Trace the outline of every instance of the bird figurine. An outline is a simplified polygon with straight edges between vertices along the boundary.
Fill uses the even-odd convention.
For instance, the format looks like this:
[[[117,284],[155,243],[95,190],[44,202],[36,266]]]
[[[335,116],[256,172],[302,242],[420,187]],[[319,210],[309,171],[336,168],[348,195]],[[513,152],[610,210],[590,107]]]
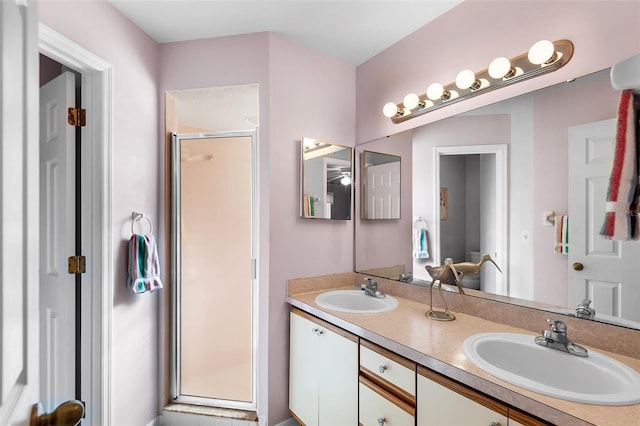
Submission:
[[[479,273],[482,266],[485,262],[492,262],[499,272],[502,272],[500,268],[487,252],[482,254],[480,262],[476,263],[468,262],[455,263],[454,266],[457,271],[462,272],[466,276],[470,276]]]
[[[461,286],[460,287],[460,282],[464,275],[461,271],[458,271],[456,266],[451,258],[446,258],[443,263],[443,265],[435,267],[430,265],[426,265],[425,268],[431,277],[433,285],[437,281],[439,282],[439,286],[441,289],[441,283],[445,280],[453,273],[455,278],[455,282],[458,289],[461,294],[465,294]]]
[[[430,300],[429,309],[425,315],[429,318],[440,321],[452,321],[456,318],[454,314],[450,312],[448,305],[442,291],[442,281],[447,278],[448,278],[452,272],[455,278],[455,283],[460,293],[465,294],[460,284],[463,274],[456,271],[453,262],[452,258],[446,258],[444,261],[442,266],[435,267],[428,265],[424,267],[432,278],[431,286],[429,288]],[[433,288],[436,282],[438,282],[438,292],[445,310],[443,311],[435,311],[433,308]]]

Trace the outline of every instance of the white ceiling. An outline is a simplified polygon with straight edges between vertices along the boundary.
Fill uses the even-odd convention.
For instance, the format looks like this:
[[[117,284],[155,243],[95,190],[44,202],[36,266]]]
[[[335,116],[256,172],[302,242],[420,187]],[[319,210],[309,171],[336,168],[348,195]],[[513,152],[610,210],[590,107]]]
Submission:
[[[268,31],[280,34],[307,46],[357,66],[364,62],[462,2],[460,0],[279,0],[108,0],[155,41],[162,43]]]

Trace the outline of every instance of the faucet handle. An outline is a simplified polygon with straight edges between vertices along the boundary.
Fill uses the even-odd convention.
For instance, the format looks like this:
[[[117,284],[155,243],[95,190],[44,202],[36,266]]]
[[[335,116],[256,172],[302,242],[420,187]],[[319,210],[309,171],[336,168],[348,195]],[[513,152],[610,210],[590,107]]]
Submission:
[[[552,331],[558,333],[566,333],[567,330],[566,325],[563,321],[551,319],[547,319],[547,323],[549,324]]]

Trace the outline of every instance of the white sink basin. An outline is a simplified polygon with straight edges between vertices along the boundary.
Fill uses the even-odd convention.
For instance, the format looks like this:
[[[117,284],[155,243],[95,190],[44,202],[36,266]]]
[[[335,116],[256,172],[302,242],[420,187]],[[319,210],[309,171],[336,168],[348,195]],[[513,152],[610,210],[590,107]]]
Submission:
[[[580,357],[536,344],[533,336],[513,333],[484,333],[474,335],[466,339],[463,345],[463,352],[469,360],[488,373],[512,384],[543,394],[567,400],[600,405],[628,405],[640,402],[640,373],[629,367],[603,354],[590,350],[587,357]]]
[[[398,300],[388,295],[384,298],[377,298],[363,294],[365,292],[361,290],[335,290],[322,293],[316,297],[315,302],[324,308],[343,312],[354,313],[377,313],[387,311],[393,309],[398,305]]]

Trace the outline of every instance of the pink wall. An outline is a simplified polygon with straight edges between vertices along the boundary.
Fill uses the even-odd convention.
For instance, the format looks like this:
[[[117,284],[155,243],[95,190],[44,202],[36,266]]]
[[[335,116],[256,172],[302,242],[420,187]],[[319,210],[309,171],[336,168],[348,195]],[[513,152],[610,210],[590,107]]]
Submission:
[[[355,69],[350,65],[301,46],[275,34],[259,33],[237,36],[161,45],[160,76],[160,91],[256,83],[260,84],[260,211],[261,215],[260,294],[267,296],[261,301],[261,350],[259,358],[264,376],[260,378],[261,393],[268,399],[259,400],[259,416],[268,416],[268,424],[276,424],[288,418],[288,306],[286,302],[286,281],[291,278],[352,271],[353,265],[353,222],[308,220],[299,218],[299,143],[302,136],[316,137],[352,147],[355,140]]]
[[[640,51],[640,1],[502,1],[468,0],[357,68],[357,143],[373,140],[484,105],[606,68]],[[516,56],[527,51],[532,44],[543,38],[554,40],[566,38],[574,42],[575,50],[572,60],[559,71],[473,98],[396,125],[382,115],[382,106],[389,101],[399,103],[408,92],[424,93],[430,83],[438,81],[444,84],[453,81],[460,70],[467,68],[478,71],[486,68],[491,60],[499,56]]]
[[[269,424],[275,424],[288,418],[288,310],[286,302],[286,280],[292,278],[353,271],[353,215],[350,221],[330,221],[299,218],[300,203],[299,170],[300,141],[303,136],[313,137],[352,147],[355,142],[355,67],[304,47],[278,35],[270,34],[270,95],[269,100],[270,130],[269,134],[271,171],[270,176],[271,193],[269,301]]]
[[[56,1],[39,3],[40,18],[42,22],[113,65],[112,202],[112,255],[114,260],[113,283],[105,283],[113,286],[112,366],[112,421],[113,425],[146,424],[158,414],[156,391],[160,385],[158,374],[158,294],[132,295],[126,287],[126,264],[127,242],[130,235],[130,219],[132,210],[146,213],[158,226],[158,70],[159,46],[107,2]]]

